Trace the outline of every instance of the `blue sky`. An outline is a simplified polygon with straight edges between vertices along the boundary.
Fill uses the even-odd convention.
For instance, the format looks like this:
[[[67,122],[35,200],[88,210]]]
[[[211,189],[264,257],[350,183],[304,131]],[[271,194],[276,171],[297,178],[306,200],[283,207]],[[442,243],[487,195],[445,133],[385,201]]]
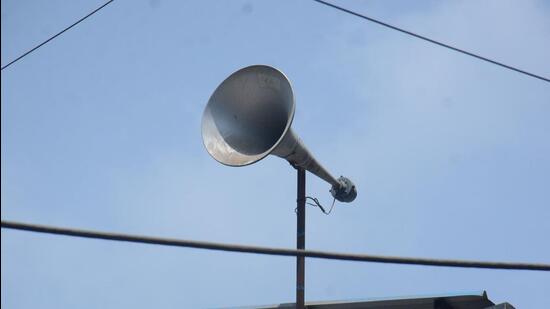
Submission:
[[[231,72],[250,64],[268,64],[283,70],[293,83],[297,106],[293,127],[321,163],[336,175],[347,175],[357,184],[359,196],[353,204],[338,204],[330,217],[308,207],[306,247],[311,249],[405,256],[549,263],[550,179],[550,84],[406,36],[309,1],[117,1],[62,36],[2,72],[1,93],[1,219],[63,226],[190,239],[282,247],[295,247],[295,171],[282,160],[272,156],[242,169],[219,165],[204,150],[200,134],[201,113],[213,89]],[[121,308],[196,308],[268,304],[294,301],[295,259],[76,239],[2,230],[1,305],[11,308]],[[546,77],[550,76],[550,3],[543,1],[338,1],[343,6]],[[519,308],[540,308],[547,305],[550,275],[538,272],[459,269],[355,263],[308,259],[306,267],[306,299],[310,301],[485,291],[494,302],[508,301]],[[100,5],[102,1],[27,1],[1,1],[1,64],[6,63]],[[307,192],[326,203],[331,201],[328,184],[309,176]]]

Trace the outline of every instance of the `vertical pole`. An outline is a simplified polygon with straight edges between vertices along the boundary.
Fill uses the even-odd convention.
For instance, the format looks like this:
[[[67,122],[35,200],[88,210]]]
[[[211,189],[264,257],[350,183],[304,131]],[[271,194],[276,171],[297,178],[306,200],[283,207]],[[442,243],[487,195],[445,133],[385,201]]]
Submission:
[[[298,167],[297,170],[297,250],[305,250],[305,207],[306,203],[305,194],[305,169]],[[304,256],[297,256],[296,279],[296,309],[305,309],[305,260]]]

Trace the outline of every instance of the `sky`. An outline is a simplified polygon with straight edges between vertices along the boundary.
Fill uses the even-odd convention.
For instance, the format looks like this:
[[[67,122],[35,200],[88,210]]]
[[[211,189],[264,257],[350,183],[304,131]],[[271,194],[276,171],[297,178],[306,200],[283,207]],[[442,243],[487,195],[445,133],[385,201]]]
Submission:
[[[293,128],[317,159],[337,177],[344,174],[356,183],[359,197],[351,204],[337,204],[329,217],[312,207],[307,208],[306,248],[342,252],[435,258],[550,263],[550,206],[550,84],[395,32],[310,1],[140,1],[118,0],[73,29],[1,72],[1,218],[5,220],[164,237],[291,248],[295,247],[295,171],[282,159],[272,156],[248,167],[230,168],[214,161],[202,146],[200,123],[203,109],[216,86],[232,72],[251,64],[267,64],[282,70],[293,83],[296,105]],[[212,308],[287,303],[295,301],[295,259],[61,237],[1,229],[1,306],[8,308]],[[333,1],[344,7],[543,76],[550,77],[550,3],[546,1]],[[519,308],[541,308],[549,304],[550,274],[543,272],[467,269],[348,262],[306,259],[306,301],[343,300],[486,291],[494,303],[508,302]],[[103,1],[71,1],[1,0],[1,64],[5,64],[101,5]],[[307,193],[328,205],[331,201],[328,184],[308,173]]]

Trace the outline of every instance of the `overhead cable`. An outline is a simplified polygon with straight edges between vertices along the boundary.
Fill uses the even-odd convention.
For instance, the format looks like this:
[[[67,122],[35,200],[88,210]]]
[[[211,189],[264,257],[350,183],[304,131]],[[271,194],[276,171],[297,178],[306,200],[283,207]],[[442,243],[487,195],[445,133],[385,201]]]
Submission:
[[[316,2],[341,11],[383,26],[417,38],[452,50],[473,57],[517,72],[535,78],[548,82],[550,82],[550,79],[539,75],[534,74],[506,64],[487,58],[482,56],[435,40],[404,29],[400,28],[370,17],[361,14],[350,10],[322,0],[312,0]]]
[[[21,59],[38,49],[47,43],[51,41],[62,34],[78,24],[94,14],[114,1],[115,0],[110,0],[105,3],[85,16],[80,19],[64,29],[53,36],[44,41],[7,64],[3,66],[2,66],[0,70],[3,70]]]
[[[473,261],[419,258],[386,256],[332,252],[313,250],[302,250],[221,243],[155,237],[96,231],[24,223],[9,221],[1,221],[1,228],[77,237],[138,243],[212,250],[282,256],[299,256],[335,260],[369,262],[399,264],[452,267],[496,269],[550,271],[550,264],[521,263],[501,262]]]

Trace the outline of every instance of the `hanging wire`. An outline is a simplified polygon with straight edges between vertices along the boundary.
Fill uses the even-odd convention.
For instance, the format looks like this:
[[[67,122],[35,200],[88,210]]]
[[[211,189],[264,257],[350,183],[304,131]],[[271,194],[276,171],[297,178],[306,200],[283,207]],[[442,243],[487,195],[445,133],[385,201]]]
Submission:
[[[306,204],[313,206],[319,207],[322,212],[326,215],[329,215],[332,211],[335,204],[335,198],[333,198],[332,204],[328,212],[325,209],[321,204],[317,198],[306,196],[306,200],[308,199],[313,201],[315,203],[306,202]]]
[[[9,221],[1,221],[1,225],[2,229],[12,229],[33,232],[87,238],[137,243],[213,250],[281,256],[300,256],[325,259],[353,261],[416,265],[496,269],[550,271],[550,264],[475,261],[404,257],[372,255],[366,254],[347,253],[312,250],[302,250],[234,244],[229,244],[190,240],[156,237],[97,231],[32,224]]]
[[[309,199],[313,201],[315,203],[306,202],[307,205],[312,205],[310,206],[318,207],[325,215],[329,215],[332,211],[335,204],[335,198],[334,198],[331,206],[328,212],[325,209],[318,200],[317,198],[306,196],[306,200]],[[298,210],[297,206],[294,210],[295,213],[297,213],[297,208]]]
[[[1,71],[33,52],[54,39],[75,26],[96,13],[114,1],[115,0],[110,0],[78,20],[69,26],[65,28],[61,31],[34,47],[18,57],[7,64],[1,67]]]
[[[356,12],[322,0],[311,0],[313,1],[326,6],[332,8],[377,24],[388,28],[411,36],[431,43],[478,59],[528,76],[547,82],[550,82],[549,78],[534,74],[510,65],[505,64],[471,52],[441,42],[398,27],[391,25],[387,23],[362,14]]]

